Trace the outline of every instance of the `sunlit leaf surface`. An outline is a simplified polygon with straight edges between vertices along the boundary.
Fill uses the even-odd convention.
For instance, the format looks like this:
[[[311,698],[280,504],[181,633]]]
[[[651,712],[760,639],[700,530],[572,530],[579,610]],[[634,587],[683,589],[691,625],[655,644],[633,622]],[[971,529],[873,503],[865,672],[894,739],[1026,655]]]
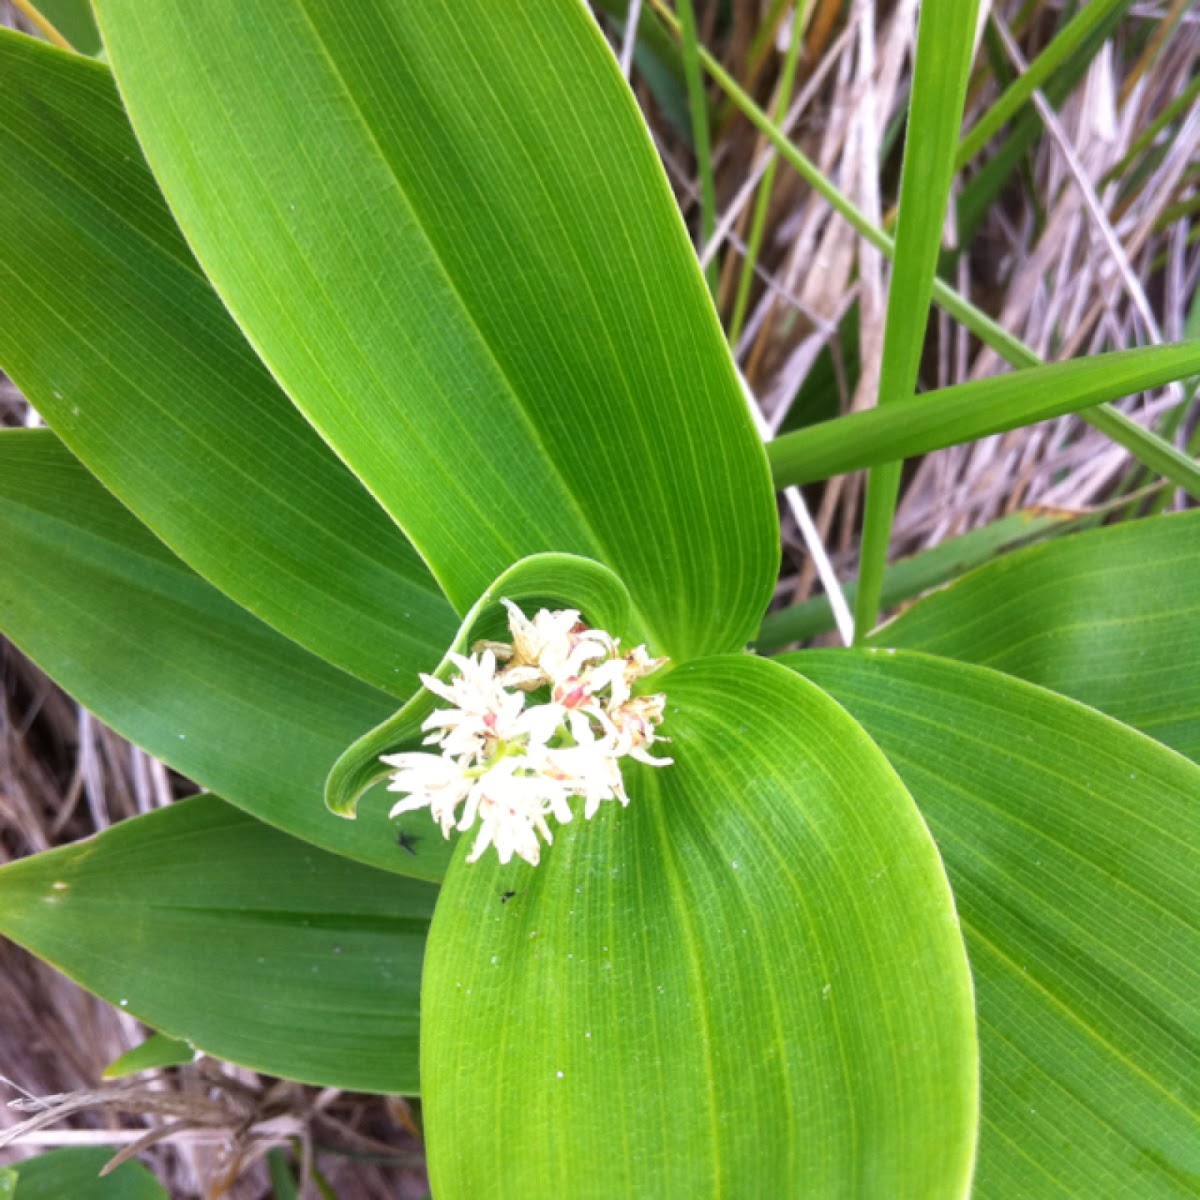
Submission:
[[[396,701],[310,654],[249,615],[184,566],[97,483],[47,430],[0,432],[0,531],[4,568],[0,573],[0,628],[45,671],[108,724],[186,775],[270,823],[336,852],[406,873],[438,876],[447,855],[440,838],[428,838],[410,852],[397,846],[383,806],[371,806],[360,822],[339,821],[322,804],[325,776],[346,745],[391,713]]]
[[[397,4],[374,0],[220,0],[189,7],[102,0],[96,9],[119,85],[148,159],[198,258],[274,376],[409,535],[462,612],[503,568],[532,552],[564,550],[606,562],[626,583],[657,650],[681,658],[738,647],[752,636],[772,591],[778,563],[778,530],[766,464],[680,217],[639,111],[608,47],[583,4],[530,0]]]
[[[874,645],[920,650],[989,666],[1081,700],[1146,733],[1194,759],[1200,758],[1200,510],[1111,526],[1001,557],[911,608],[872,637]]]
[[[918,803],[941,849],[956,897],[975,979],[982,1060],[982,1113],[975,1195],[985,1200],[1019,1197],[1191,1197],[1200,1178],[1200,777],[1200,768],[1145,736],[1070,700],[996,672],[909,651],[806,652],[783,657],[842,703],[883,749]]]
[[[560,828],[539,866],[465,861],[465,839],[447,875],[431,933],[423,991],[422,1074],[433,1192],[440,1197],[596,1197],[819,1196],[940,1197],[965,1195],[974,1146],[976,1070],[971,995],[963,949],[942,867],[911,800],[877,749],[827,697],[772,662],[722,656],[681,667],[662,678],[674,766],[630,773],[631,804]]]

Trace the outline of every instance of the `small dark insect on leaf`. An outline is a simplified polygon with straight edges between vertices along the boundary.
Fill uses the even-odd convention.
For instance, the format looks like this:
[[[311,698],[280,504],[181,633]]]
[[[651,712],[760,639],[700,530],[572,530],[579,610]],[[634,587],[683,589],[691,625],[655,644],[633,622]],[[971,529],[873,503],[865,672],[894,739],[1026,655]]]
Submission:
[[[397,843],[400,848],[415,857],[417,852],[415,848],[421,839],[403,830],[399,830],[397,834]]]
[[[500,896],[500,902],[505,903],[517,894],[514,890],[508,890]]]

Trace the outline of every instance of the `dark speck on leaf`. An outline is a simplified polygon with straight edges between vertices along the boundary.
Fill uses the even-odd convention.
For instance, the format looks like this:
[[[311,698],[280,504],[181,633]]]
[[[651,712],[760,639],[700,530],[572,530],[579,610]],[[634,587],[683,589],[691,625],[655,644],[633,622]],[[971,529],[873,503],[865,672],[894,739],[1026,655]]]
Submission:
[[[500,903],[506,903],[510,899],[516,895],[516,891],[510,890],[503,893],[500,897]]]
[[[409,854],[415,857],[417,852],[415,848],[421,839],[400,829],[397,834],[397,843],[400,848]]]

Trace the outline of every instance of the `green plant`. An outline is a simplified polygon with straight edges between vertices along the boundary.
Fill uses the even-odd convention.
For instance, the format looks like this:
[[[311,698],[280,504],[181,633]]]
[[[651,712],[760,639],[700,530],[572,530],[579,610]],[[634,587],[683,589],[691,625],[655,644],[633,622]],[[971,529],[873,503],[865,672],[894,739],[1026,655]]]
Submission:
[[[112,1152],[104,1148],[56,1150],[21,1162],[17,1168],[0,1171],[0,1197],[19,1196],[28,1200],[60,1200],[65,1196],[86,1200],[168,1200],[167,1193],[144,1167],[136,1163],[125,1163],[103,1178],[98,1178],[99,1173],[111,1159]],[[10,1176],[12,1191],[5,1191],[5,1176]]]
[[[112,70],[13,35],[1,38],[0,361],[54,429],[0,434],[1,619],[5,633],[99,716],[212,793],[0,871],[0,929],[154,1027],[221,1057],[311,1083],[422,1095],[435,1196],[914,1196],[1084,1194],[1185,1195],[1196,1181],[1196,842],[1200,513],[1185,513],[1099,530],[1004,556],[875,630],[900,459],[968,437],[1095,405],[1200,371],[1195,342],[1084,359],[913,397],[939,246],[974,35],[974,4],[925,2],[894,245],[895,272],[884,353],[883,408],[760,444],[694,254],[635,104],[587,10],[571,1],[429,5],[221,0],[197,7],[96,0]],[[674,765],[625,767],[631,801],[561,825],[540,864],[467,861],[471,838],[444,841],[422,813],[389,820],[379,755],[416,749],[435,699],[419,674],[451,675],[455,651],[504,633],[502,601],[581,611],[588,623],[671,659],[655,676]],[[872,465],[856,649],[749,655],[778,573],[779,535],[772,488]],[[1129,436],[1155,467],[1194,489],[1196,464],[1142,430]]]

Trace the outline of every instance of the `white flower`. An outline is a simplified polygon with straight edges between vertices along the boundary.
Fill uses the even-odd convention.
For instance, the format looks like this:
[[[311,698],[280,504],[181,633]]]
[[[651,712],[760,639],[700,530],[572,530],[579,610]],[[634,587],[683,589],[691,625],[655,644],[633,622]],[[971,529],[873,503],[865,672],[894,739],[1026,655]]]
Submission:
[[[465,656],[452,652],[447,656],[460,673],[446,684],[432,676],[422,674],[422,682],[430,691],[448,701],[457,708],[472,712],[485,712],[506,694],[496,678],[496,657],[492,651],[488,650],[480,655]]]
[[[542,609],[531,620],[525,617],[517,605],[506,599],[501,601],[508,612],[512,641],[511,661],[514,666],[537,669],[544,675],[550,674],[543,662],[556,663],[570,651],[571,633],[581,622],[580,613],[576,610],[551,611]]]
[[[571,713],[571,730],[575,745],[547,749],[545,753],[545,771],[568,785],[572,795],[583,797],[585,803],[584,818],[590,820],[605,800],[618,799],[623,807],[629,803],[620,768],[615,744],[610,735],[597,736],[588,724],[583,713]]]
[[[631,698],[618,706],[610,709],[606,715],[617,733],[616,747],[619,754],[627,755],[648,765],[658,767],[672,764],[673,760],[669,758],[656,759],[648,753],[648,747],[659,741],[670,741],[655,732],[662,720],[666,697],[660,694]]]
[[[524,703],[523,696],[507,692],[496,677],[496,658],[488,651],[479,657],[454,654],[449,656],[459,673],[447,684],[430,675],[422,675],[421,680],[427,689],[451,704],[452,708],[435,710],[421,726],[430,733],[424,744],[440,746],[444,753],[455,756],[483,753],[500,738],[518,717]]]
[[[381,757],[384,763],[396,768],[387,790],[410,793],[409,798],[394,805],[389,814],[393,818],[404,812],[429,806],[433,818],[439,822],[446,837],[454,826],[456,809],[468,796],[472,783],[471,777],[458,761],[438,755],[413,752]]]
[[[440,748],[440,754],[414,752],[385,756],[382,761],[395,768],[388,790],[409,794],[392,809],[392,815],[428,806],[445,835],[478,827],[467,861],[474,862],[491,846],[504,864],[516,855],[536,866],[542,841],[553,843],[549,816],[561,825],[573,820],[572,799],[583,799],[583,817],[590,820],[606,800],[629,804],[619,761],[626,756],[659,768],[672,762],[649,755],[665,710],[664,695],[632,696],[632,685],[664,664],[641,645],[623,654],[615,637],[584,625],[577,610],[539,611],[531,620],[506,599],[513,643],[480,642],[471,656],[449,655],[457,674],[447,681],[421,676],[428,690],[452,706],[435,710],[423,723],[426,744]],[[532,693],[548,687],[550,700],[531,703]]]
[[[577,610],[539,610],[530,621],[512,601],[503,599],[508,614],[513,643],[510,647],[503,643],[482,642],[475,649],[491,650],[507,663],[501,676],[506,686],[530,690],[549,684],[556,686],[579,676],[588,662],[605,658],[616,651],[616,641],[603,631],[585,627]]]
[[[480,828],[468,858],[468,862],[475,862],[490,845],[494,845],[501,862],[508,863],[514,853],[536,866],[540,856],[539,834],[549,844],[554,840],[545,816],[554,809],[560,822],[569,821],[572,815],[562,783],[531,771],[524,757],[512,757],[502,760],[483,774],[474,784],[458,826],[460,830],[470,829],[478,818]]]

